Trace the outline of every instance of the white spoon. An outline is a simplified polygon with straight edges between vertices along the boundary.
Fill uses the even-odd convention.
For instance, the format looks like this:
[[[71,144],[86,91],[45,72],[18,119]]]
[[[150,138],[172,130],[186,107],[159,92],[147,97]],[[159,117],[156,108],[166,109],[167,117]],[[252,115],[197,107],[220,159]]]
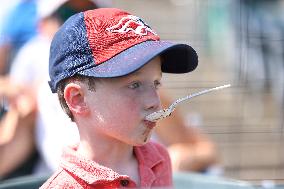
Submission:
[[[151,114],[146,116],[146,119],[147,121],[156,122],[161,119],[165,118],[171,115],[171,114],[175,109],[176,107],[179,103],[194,97],[205,94],[206,93],[221,89],[226,88],[231,86],[232,85],[229,84],[225,85],[217,87],[204,90],[187,96],[182,98],[178,99],[168,107],[169,108],[164,109],[151,113]]]

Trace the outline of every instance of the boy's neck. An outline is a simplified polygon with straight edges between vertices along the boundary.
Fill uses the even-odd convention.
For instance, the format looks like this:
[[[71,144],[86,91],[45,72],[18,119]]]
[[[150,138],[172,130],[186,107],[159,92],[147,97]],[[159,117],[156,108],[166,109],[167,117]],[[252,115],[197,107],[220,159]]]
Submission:
[[[103,142],[95,143],[91,143],[85,140],[81,140],[78,149],[78,153],[91,160],[95,161],[100,164],[108,167],[111,166],[116,166],[123,163],[123,162],[127,163],[128,162],[134,157],[133,150],[133,146],[128,145],[120,143],[101,143]],[[95,145],[98,144],[100,145]]]
[[[122,144],[114,144],[110,143],[106,144],[99,142],[101,143],[94,143],[100,145],[91,145],[93,144],[86,141],[82,140],[81,139],[77,152],[79,153],[88,159],[92,160],[99,164],[109,168],[122,175],[126,175],[130,176],[131,179],[135,181],[138,186],[139,186],[140,182],[140,180],[138,168],[138,162],[136,158],[133,150],[133,146]]]

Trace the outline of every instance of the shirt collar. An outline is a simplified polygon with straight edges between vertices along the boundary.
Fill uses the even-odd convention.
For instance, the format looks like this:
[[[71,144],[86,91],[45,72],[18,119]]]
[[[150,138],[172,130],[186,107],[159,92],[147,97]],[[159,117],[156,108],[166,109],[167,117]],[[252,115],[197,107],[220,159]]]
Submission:
[[[154,182],[161,172],[155,170],[154,168],[161,163],[162,163],[166,160],[164,158],[159,151],[155,148],[153,144],[150,144],[153,142],[151,142],[139,147],[134,147],[134,151],[138,161],[139,165],[140,181],[141,186],[143,186],[147,187],[151,186],[153,182]]]
[[[87,159],[79,154],[77,152],[77,146],[71,146],[64,149],[62,156],[61,167],[87,182],[89,184],[93,184],[104,181],[112,181],[120,179],[129,179],[129,176],[125,175],[121,175],[111,169],[106,167],[99,164],[94,161]],[[165,160],[162,156],[154,146],[147,143],[146,145],[140,146],[134,146],[134,152],[138,161],[139,165],[139,171],[141,179],[141,183],[152,183],[156,177],[153,168],[160,163],[161,163]]]
[[[134,152],[139,163],[141,166],[141,164],[152,169],[154,167],[158,164],[165,160],[164,159],[164,158],[160,153],[154,146],[155,145],[149,145],[153,142],[151,142],[142,146],[138,146],[134,147]]]

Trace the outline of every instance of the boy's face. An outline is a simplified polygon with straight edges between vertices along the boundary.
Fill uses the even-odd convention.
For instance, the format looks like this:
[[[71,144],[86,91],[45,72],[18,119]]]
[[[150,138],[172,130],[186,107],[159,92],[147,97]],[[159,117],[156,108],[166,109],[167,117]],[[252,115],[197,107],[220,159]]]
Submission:
[[[95,132],[94,133],[99,133],[100,136],[94,135],[97,137],[101,137],[107,139],[111,138],[132,145],[141,145],[147,142],[149,139],[155,123],[149,122],[145,120],[145,116],[153,112],[161,109],[160,100],[158,94],[158,89],[160,85],[160,81],[162,76],[160,58],[157,57],[135,72],[123,77],[102,79],[98,82],[95,82],[95,91],[88,90],[86,89],[85,97],[86,103],[90,111],[89,113],[90,123]]]

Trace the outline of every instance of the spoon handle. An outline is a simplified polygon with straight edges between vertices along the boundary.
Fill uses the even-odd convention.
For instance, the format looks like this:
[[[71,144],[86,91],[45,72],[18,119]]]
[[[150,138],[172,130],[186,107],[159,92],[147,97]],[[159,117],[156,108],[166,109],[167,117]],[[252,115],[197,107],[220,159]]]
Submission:
[[[229,87],[232,85],[228,84],[225,84],[227,85],[224,85],[208,89],[192,94],[179,99],[174,102],[174,103],[168,108],[172,110],[173,108],[174,110],[177,105],[178,104],[181,102],[197,96],[201,95],[217,90]]]

